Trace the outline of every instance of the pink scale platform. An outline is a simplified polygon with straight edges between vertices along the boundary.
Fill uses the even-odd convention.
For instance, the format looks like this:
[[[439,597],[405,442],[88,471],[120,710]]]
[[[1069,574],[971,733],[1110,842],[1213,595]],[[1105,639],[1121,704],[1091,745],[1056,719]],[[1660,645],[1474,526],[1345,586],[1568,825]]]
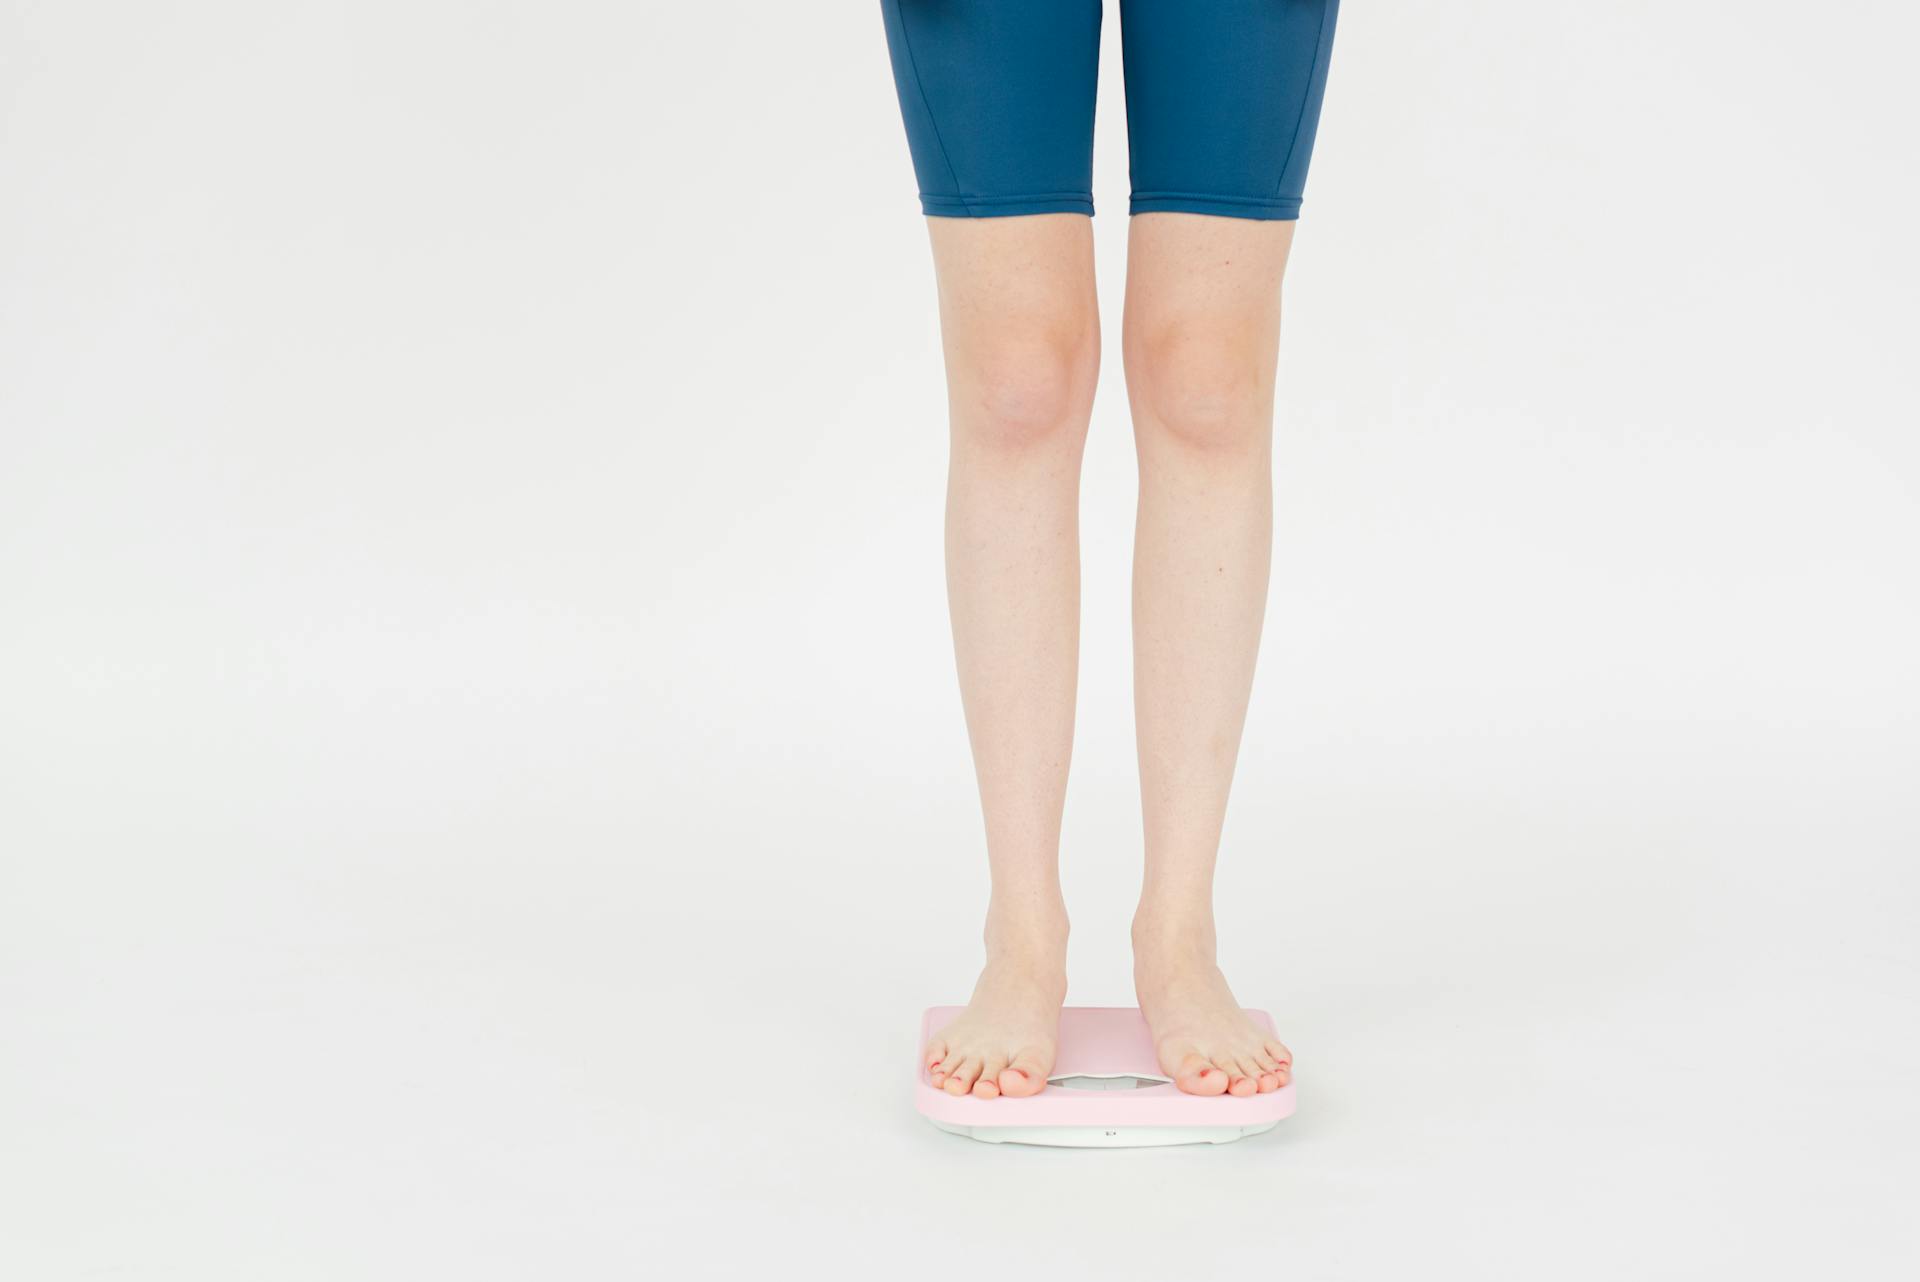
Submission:
[[[1269,1130],[1295,1110],[1295,1092],[1291,1083],[1265,1095],[1198,1097],[1181,1092],[1160,1070],[1145,1021],[1136,1008],[1068,1007],[1062,1010],[1058,1059],[1045,1089],[1033,1097],[984,1099],[952,1095],[933,1085],[926,1064],[917,1061],[916,1100],[919,1111],[942,1130],[988,1142],[1078,1147],[1128,1147],[1199,1143],[1223,1143]],[[915,1057],[936,1031],[961,1012],[960,1007],[932,1007],[923,1016]],[[1265,1011],[1247,1010],[1248,1015],[1271,1034],[1274,1025]]]

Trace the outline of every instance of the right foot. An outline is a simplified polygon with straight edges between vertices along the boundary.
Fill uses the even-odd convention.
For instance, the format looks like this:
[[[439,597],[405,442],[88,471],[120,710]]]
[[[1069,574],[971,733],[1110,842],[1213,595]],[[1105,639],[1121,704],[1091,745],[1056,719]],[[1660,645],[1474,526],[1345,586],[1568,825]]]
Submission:
[[[922,1054],[933,1085],[956,1097],[971,1094],[979,1098],[1032,1096],[1044,1089],[1055,1060],[1060,1010],[1065,998],[1065,923],[1056,929],[1015,932],[988,928],[988,960],[966,1009],[931,1038]]]

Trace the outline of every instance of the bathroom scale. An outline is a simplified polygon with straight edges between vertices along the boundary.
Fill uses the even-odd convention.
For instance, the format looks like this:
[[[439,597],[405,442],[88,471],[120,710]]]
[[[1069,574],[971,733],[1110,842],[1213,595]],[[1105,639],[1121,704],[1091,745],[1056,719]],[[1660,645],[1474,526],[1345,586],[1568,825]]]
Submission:
[[[935,1086],[920,1053],[935,1032],[958,1015],[963,1007],[930,1007],[923,1016],[916,1052],[916,1099],[918,1110],[939,1129],[985,1142],[1075,1147],[1129,1147],[1228,1142],[1267,1131],[1295,1110],[1293,1082],[1267,1094],[1197,1096],[1184,1093],[1160,1071],[1148,1028],[1138,1008],[1066,1007],[1061,1012],[1058,1059],[1043,1091],[1025,1098],[954,1096]],[[1246,1010],[1257,1025],[1272,1035],[1273,1022],[1265,1011]]]

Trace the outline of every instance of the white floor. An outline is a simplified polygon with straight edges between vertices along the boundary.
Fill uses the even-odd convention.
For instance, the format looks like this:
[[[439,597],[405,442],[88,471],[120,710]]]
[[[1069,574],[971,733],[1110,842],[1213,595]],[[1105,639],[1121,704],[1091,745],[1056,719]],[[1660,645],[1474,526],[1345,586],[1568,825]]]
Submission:
[[[4,1073],[0,1075],[0,1259],[9,1278],[245,1279],[626,1277],[737,1276],[803,1267],[955,1278],[1021,1265],[1129,1277],[1227,1277],[1263,1269],[1312,1278],[1395,1278],[1436,1269],[1482,1277],[1912,1276],[1917,1148],[1915,970],[1901,905],[1862,895],[1861,827],[1597,820],[1485,802],[1453,807],[1324,795],[1287,824],[1270,872],[1239,851],[1225,917],[1229,962],[1247,996],[1277,1010],[1300,1060],[1301,1111],[1271,1135],[1220,1148],[1093,1152],[994,1148],[939,1133],[912,1112],[907,1083],[918,1006],[961,992],[978,876],[963,867],[949,902],[925,892],[928,837],[965,799],[863,796],[851,780],[754,798],[698,844],[605,804],[599,825],[546,826],[429,764],[383,814],[347,817],[367,794],[308,788],[295,837],[235,804],[140,838],[124,814],[68,810],[65,842],[43,828],[36,859],[8,862]],[[1125,1001],[1118,893],[1083,892],[1075,1000]],[[1798,873],[1757,885],[1730,872],[1749,859]],[[1095,887],[1095,853],[1081,842],[1078,885]],[[487,823],[434,812],[455,796]]]

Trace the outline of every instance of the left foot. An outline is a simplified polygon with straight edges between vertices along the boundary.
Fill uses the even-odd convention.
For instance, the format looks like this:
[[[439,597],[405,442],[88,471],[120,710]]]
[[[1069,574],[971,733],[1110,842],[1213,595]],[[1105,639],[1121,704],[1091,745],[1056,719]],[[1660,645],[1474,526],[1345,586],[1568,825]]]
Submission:
[[[1246,1096],[1274,1091],[1290,1082],[1291,1054],[1285,1046],[1254,1023],[1234,998],[1216,962],[1212,922],[1184,923],[1154,921],[1137,915],[1133,928],[1137,998],[1152,1035],[1161,1069],[1185,1092],[1193,1094]]]

